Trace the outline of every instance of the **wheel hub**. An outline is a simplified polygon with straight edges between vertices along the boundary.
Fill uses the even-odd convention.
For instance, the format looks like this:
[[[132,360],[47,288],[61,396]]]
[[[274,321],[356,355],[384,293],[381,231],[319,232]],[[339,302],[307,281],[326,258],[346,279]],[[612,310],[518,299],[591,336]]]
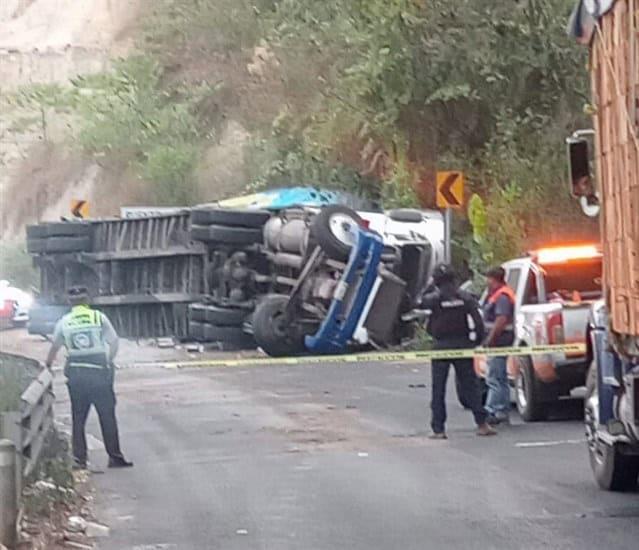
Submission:
[[[354,245],[356,240],[356,232],[357,224],[353,218],[343,213],[335,213],[330,217],[329,222],[330,229],[335,238],[344,244],[350,247]]]
[[[527,400],[526,391],[526,383],[523,374],[520,372],[516,379],[516,391],[517,401],[520,411],[526,408],[528,404]]]
[[[288,329],[288,324],[286,318],[285,312],[280,312],[275,315],[272,319],[273,328],[276,333],[283,338],[287,337]]]
[[[603,464],[604,458],[600,443],[597,436],[598,420],[598,409],[599,405],[598,400],[598,395],[595,393],[587,398],[584,414],[586,438],[589,451],[598,464]]]

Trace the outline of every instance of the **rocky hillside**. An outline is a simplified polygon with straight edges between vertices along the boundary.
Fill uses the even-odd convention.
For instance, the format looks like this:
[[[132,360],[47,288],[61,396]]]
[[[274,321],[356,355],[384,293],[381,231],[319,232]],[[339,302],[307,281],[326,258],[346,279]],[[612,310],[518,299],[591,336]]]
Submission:
[[[68,213],[69,200],[74,197],[93,199],[97,184],[103,176],[98,165],[80,157],[69,144],[69,128],[72,120],[50,108],[28,104],[19,105],[11,99],[21,90],[32,89],[39,85],[66,85],[70,79],[82,74],[101,72],[108,69],[111,59],[128,53],[131,47],[141,4],[139,0],[1,0],[0,9],[0,193],[2,200],[0,223],[2,239],[18,235],[25,222],[37,219],[52,219]]]

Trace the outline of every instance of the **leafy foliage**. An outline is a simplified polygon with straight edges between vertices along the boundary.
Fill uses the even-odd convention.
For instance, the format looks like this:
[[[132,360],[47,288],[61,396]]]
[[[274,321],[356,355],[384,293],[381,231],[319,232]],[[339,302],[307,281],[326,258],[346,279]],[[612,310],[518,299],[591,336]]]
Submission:
[[[262,13],[272,10],[277,2],[273,0],[154,0],[149,24],[144,34],[145,46],[158,55],[165,55],[172,57],[184,49],[189,49],[195,46],[210,51],[242,51],[253,46],[263,34]],[[171,44],[171,49],[167,49],[167,44]]]
[[[5,279],[14,285],[24,288],[39,287],[38,273],[33,264],[33,258],[26,252],[24,241],[5,241],[0,242],[0,279]]]
[[[158,203],[177,204],[188,204],[194,200],[194,171],[198,157],[198,141],[203,138],[204,126],[193,109],[195,99],[198,95],[210,93],[211,89],[205,88],[189,92],[179,89],[166,89],[161,85],[162,71],[157,62],[147,56],[138,56],[116,63],[113,72],[80,78],[73,83],[78,89],[77,109],[81,116],[82,124],[78,139],[83,148],[90,153],[101,155],[112,155],[136,168],[140,176],[157,184]]]
[[[572,44],[565,35],[564,24],[573,2],[566,0],[532,0],[504,3],[487,0],[338,0],[328,3],[305,0],[281,0],[274,11],[263,15],[271,26],[268,38],[282,61],[283,75],[301,50],[316,65],[318,78],[308,81],[307,104],[290,114],[301,126],[302,150],[321,155],[326,161],[355,167],[360,173],[366,173],[382,151],[388,162],[373,173],[386,197],[403,204],[415,199],[411,195],[398,199],[397,194],[421,181],[433,181],[435,167],[465,169],[470,186],[484,199],[486,228],[492,239],[474,243],[476,257],[483,262],[499,261],[519,251],[538,228],[547,228],[554,216],[576,211],[563,189],[563,138],[575,127],[585,124],[581,109],[586,100],[585,52]]]

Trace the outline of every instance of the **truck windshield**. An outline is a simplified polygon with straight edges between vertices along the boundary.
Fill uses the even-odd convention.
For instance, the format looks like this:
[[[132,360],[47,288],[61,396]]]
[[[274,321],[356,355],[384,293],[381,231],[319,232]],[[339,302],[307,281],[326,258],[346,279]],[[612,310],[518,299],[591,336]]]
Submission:
[[[549,300],[558,299],[572,300],[578,294],[579,299],[599,299],[602,293],[601,287],[602,265],[601,257],[585,261],[575,261],[544,265],[546,292]]]

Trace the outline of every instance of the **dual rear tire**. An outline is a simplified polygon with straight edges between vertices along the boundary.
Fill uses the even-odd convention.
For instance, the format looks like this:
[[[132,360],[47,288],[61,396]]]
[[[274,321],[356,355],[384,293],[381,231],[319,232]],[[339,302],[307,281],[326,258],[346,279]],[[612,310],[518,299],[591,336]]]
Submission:
[[[594,361],[590,368],[587,380],[587,389],[585,398],[584,419],[591,468],[596,481],[602,489],[613,491],[629,491],[634,489],[637,485],[639,474],[639,456],[624,453],[624,447],[620,444],[610,444],[601,440],[598,435],[599,423],[599,398],[597,386],[597,368]]]
[[[199,342],[216,343],[242,349],[255,349],[255,339],[244,331],[244,324],[251,314],[249,309],[237,307],[227,307],[209,304],[190,304],[189,311],[188,333],[191,339]]]

